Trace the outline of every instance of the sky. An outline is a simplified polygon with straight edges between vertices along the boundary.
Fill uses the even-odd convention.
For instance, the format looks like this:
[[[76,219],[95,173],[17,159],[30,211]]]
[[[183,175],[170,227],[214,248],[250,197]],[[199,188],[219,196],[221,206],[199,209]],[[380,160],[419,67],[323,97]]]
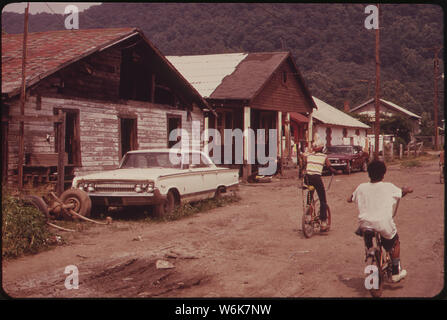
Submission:
[[[30,2],[30,8],[29,10],[30,14],[34,14],[44,12],[49,13],[53,13],[64,14],[65,7],[68,5],[75,5],[78,7],[79,11],[83,11],[91,6],[102,4],[99,2]],[[26,2],[13,2],[15,3],[10,3],[5,6],[2,10],[2,12],[9,12],[24,13],[25,8],[26,6]]]

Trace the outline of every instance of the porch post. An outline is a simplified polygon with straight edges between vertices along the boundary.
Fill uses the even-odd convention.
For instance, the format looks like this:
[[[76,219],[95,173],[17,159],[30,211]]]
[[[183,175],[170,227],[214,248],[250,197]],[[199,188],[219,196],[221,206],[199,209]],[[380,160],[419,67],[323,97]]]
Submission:
[[[308,150],[310,150],[312,145],[311,146],[313,135],[312,133],[313,129],[313,119],[312,114],[311,112],[309,116],[308,129],[307,142]]]
[[[288,160],[292,159],[291,158],[291,139],[290,120],[290,114],[288,111],[286,114],[285,127],[286,145],[286,150],[285,155],[286,155]]]
[[[204,140],[202,141],[203,145],[203,150],[206,155],[209,156],[208,144],[209,140],[209,134],[208,130],[209,126],[209,117],[207,113],[204,118],[204,123],[203,128],[204,126]]]
[[[282,134],[282,113],[283,112],[279,111],[277,113],[277,158],[279,162],[280,173],[282,174],[283,158],[283,153]]]
[[[251,127],[251,120],[250,116],[251,112],[251,108],[249,106],[245,106],[244,108],[243,123],[243,137],[244,141],[243,142],[244,149],[243,174],[243,179],[244,181],[248,181],[248,177],[252,174],[251,169],[252,171],[251,163],[249,163],[249,161],[250,143],[254,143],[250,140],[250,136],[249,131]]]

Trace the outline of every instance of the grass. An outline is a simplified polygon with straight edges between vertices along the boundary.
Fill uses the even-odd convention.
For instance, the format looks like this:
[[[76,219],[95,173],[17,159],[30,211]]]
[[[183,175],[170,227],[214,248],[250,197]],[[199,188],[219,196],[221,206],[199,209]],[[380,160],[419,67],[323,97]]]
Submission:
[[[386,159],[386,164],[389,165],[399,165],[404,168],[422,167],[423,166],[425,161],[439,160],[439,156],[427,153],[428,152],[423,152],[418,156],[409,155],[411,156],[405,156],[401,159],[400,160],[398,156],[395,156],[393,161]]]
[[[223,195],[219,198],[212,198],[183,204],[175,207],[171,214],[160,218],[153,216],[152,211],[150,207],[138,207],[116,208],[111,208],[107,213],[103,213],[98,217],[103,220],[106,216],[110,216],[115,221],[141,221],[150,223],[153,222],[160,222],[173,221],[188,217],[201,212],[205,212],[215,208],[222,207],[232,203],[238,202],[241,199],[236,195],[233,194],[229,195]]]
[[[166,217],[159,219],[165,221],[173,221],[188,217],[201,212],[205,212],[215,208],[226,206],[226,205],[240,201],[240,197],[234,194],[230,195],[217,198],[206,199],[192,203],[187,203],[182,205],[175,208],[171,214]]]

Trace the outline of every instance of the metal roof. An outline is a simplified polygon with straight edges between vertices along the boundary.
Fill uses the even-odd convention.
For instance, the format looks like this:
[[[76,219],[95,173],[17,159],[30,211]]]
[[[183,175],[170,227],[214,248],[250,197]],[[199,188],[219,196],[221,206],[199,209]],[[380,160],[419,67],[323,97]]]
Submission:
[[[421,117],[411,112],[396,104],[386,100],[382,99],[379,100],[384,104],[384,105],[396,110],[411,117],[413,117],[418,119],[422,118]],[[372,98],[356,107],[350,110],[352,112],[362,108],[363,107],[370,103],[374,101],[374,98]]]
[[[166,57],[183,76],[189,81],[204,98],[220,100],[246,100],[250,101],[258,95],[283,62],[289,59],[293,69],[295,70],[295,76],[311,109],[316,107],[314,103],[303,79],[289,52],[234,53],[206,55],[186,56],[168,56]]]
[[[241,61],[247,57],[247,53],[234,53],[230,54],[197,55],[189,56],[165,56],[174,66],[191,84],[204,98],[208,98],[222,82],[225,77],[233,73]]]
[[[168,73],[175,84],[183,90],[191,100],[197,102],[200,108],[212,110],[199,92],[192,86],[145,36],[139,28],[107,28],[105,29],[92,29],[64,30],[29,33],[27,40],[26,87],[31,86],[48,76],[69,65],[89,55],[106,49],[134,36],[139,36],[152,50],[156,59],[155,63],[163,67],[164,72]],[[23,34],[2,34],[2,94],[11,97],[20,93],[21,83]]]
[[[27,86],[31,85],[43,78],[69,64],[95,51],[114,43],[118,40],[137,34],[139,32],[134,28],[116,28],[112,29],[65,30],[29,33],[27,40],[27,61],[26,76]],[[23,34],[2,34],[2,93],[12,96],[19,92],[21,85],[21,79]]]
[[[338,109],[315,97],[313,98],[318,108],[313,110],[312,117],[320,121],[325,124],[341,126],[345,127],[362,128],[370,128],[369,126],[354,118],[350,116],[344,112]]]

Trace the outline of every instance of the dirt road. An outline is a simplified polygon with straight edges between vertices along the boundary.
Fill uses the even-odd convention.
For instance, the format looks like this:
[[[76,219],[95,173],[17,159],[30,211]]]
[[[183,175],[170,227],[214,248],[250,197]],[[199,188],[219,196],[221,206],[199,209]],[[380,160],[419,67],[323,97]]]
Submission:
[[[357,223],[356,206],[345,201],[348,196],[359,183],[367,181],[367,173],[356,172],[350,175],[336,175],[327,194],[332,213],[332,228],[328,234],[318,234],[307,240],[301,233],[302,197],[295,178],[279,179],[271,183],[241,186],[239,194],[242,200],[237,203],[173,222],[155,223],[116,221],[110,226],[94,225],[77,234],[71,244],[38,254],[4,262],[3,267],[3,288],[11,297],[369,297],[364,287],[363,240],[354,234]],[[422,167],[407,169],[389,166],[385,180],[400,186],[407,185],[414,187],[414,192],[402,199],[396,221],[401,241],[401,264],[408,272],[408,277],[402,283],[386,286],[382,297],[433,297],[441,291],[444,285],[444,185],[439,184],[438,161],[426,161]],[[68,265],[77,266],[79,273],[79,289],[67,290],[64,285],[67,275],[63,272]],[[157,269],[154,262],[159,259],[170,261],[176,268]],[[330,177],[323,177],[327,186]]]

